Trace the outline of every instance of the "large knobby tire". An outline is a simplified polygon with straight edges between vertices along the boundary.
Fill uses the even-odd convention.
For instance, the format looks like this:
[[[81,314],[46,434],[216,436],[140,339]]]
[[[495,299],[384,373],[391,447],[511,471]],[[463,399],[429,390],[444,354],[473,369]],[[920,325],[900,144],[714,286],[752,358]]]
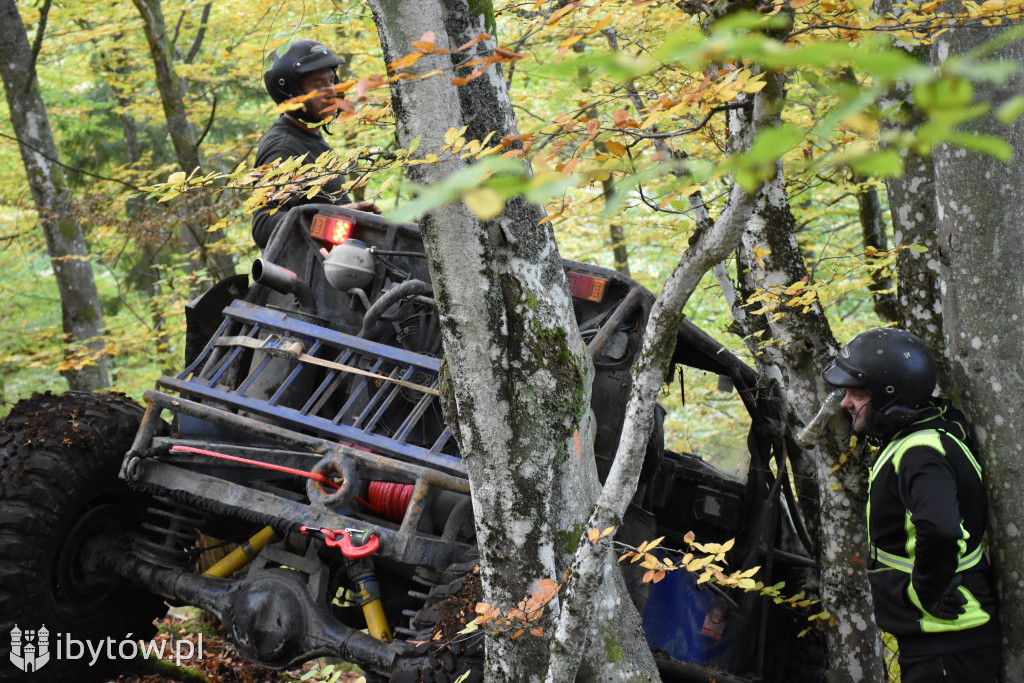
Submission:
[[[97,642],[113,637],[115,653],[121,640],[148,640],[155,632],[153,621],[167,610],[162,600],[143,590],[106,577],[101,583],[81,569],[78,552],[89,539],[114,536],[138,526],[139,509],[131,493],[117,476],[124,454],[129,450],[143,413],[141,406],[121,395],[72,392],[58,395],[36,395],[17,404],[0,426],[0,657],[0,681],[26,680],[29,676],[11,661],[11,630],[49,630],[49,659],[30,676],[32,683],[101,680],[115,667],[126,663],[106,658],[106,648],[93,667],[88,650],[81,659],[68,659],[66,639]],[[58,659],[58,639],[62,641],[64,658]]]
[[[422,608],[410,620],[410,628],[418,635],[405,644],[405,652],[397,658],[390,679],[391,683],[478,683],[483,681],[485,649],[483,631],[478,631],[468,634],[458,634],[475,616],[474,608],[481,595],[480,575],[475,561],[450,566],[439,584],[431,588]]]

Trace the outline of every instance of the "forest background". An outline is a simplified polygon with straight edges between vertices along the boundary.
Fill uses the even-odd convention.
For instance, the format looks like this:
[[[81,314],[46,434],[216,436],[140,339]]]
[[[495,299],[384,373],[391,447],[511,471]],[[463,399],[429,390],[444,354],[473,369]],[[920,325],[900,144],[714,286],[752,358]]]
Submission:
[[[276,115],[261,86],[264,59],[294,37],[315,37],[342,55],[349,96],[331,140],[356,198],[370,198],[402,218],[415,218],[444,199],[461,199],[480,219],[495,217],[513,193],[544,204],[563,256],[619,268],[657,292],[704,223],[706,206],[717,214],[735,186],[754,187],[784,168],[786,226],[799,266],[788,279],[746,287],[743,273],[778,252],[769,237],[751,231],[738,255],[706,275],[685,308],[688,316],[763,370],[796,345],[782,318],[812,311],[830,326],[819,351],[867,327],[900,320],[943,350],[935,188],[911,177],[934,149],[950,149],[954,158],[976,153],[1008,165],[1016,147],[1011,128],[1024,110],[1013,60],[987,60],[1018,36],[1001,28],[1020,18],[1014,2],[963,3],[952,10],[935,2],[899,5],[799,0],[771,3],[562,2],[476,4],[501,47],[455,79],[464,83],[501,61],[521,132],[507,141],[465,139],[457,128],[446,138],[447,154],[478,158],[478,169],[426,195],[404,177],[415,147],[397,145],[387,80],[437,50],[430,32],[409,44],[410,56],[385,73],[376,24],[367,5],[352,2],[39,2],[16,8],[32,42],[32,58],[14,66],[38,79],[71,203],[70,216],[88,241],[88,261],[97,285],[103,332],[91,346],[65,344],[59,289],[36,211],[10,122],[0,117],[0,223],[0,296],[5,332],[0,341],[0,395],[5,407],[34,391],[59,390],[101,356],[112,388],[138,397],[159,374],[176,369],[183,350],[183,305],[225,267],[245,271],[257,253],[248,234],[253,191],[249,169],[259,137]],[[669,447],[705,455],[722,466],[743,471],[742,428],[725,428],[741,413],[710,386],[687,388],[684,409],[675,408],[668,425]],[[727,121],[773,91],[774,116],[742,150],[734,147]],[[515,152],[524,147],[535,176],[517,184],[487,174],[503,168],[482,159]],[[958,26],[979,37],[957,59],[931,49]],[[276,169],[278,181],[315,180],[318,170],[294,166]],[[781,35],[792,50],[776,50],[763,40]],[[990,85],[999,95],[987,104],[974,99]],[[201,178],[224,190],[195,192]],[[797,414],[822,397],[809,391]],[[761,326],[742,324],[747,315],[765,319]],[[963,131],[984,117],[987,130]],[[898,205],[897,230],[886,209]],[[1019,298],[1019,281],[1002,283]],[[956,371],[943,368],[945,389]],[[144,189],[162,183],[159,197]],[[710,38],[694,43],[694,30]]]
[[[60,154],[59,164],[74,197],[73,215],[86,233],[103,315],[102,353],[108,362],[110,388],[138,397],[161,374],[178,368],[184,342],[184,305],[211,277],[178,237],[182,226],[196,222],[196,207],[166,194],[147,200],[148,188],[183,172],[171,141],[141,16],[133,4],[80,1],[53,3],[42,0],[19,8],[30,32],[39,30],[35,70]],[[331,144],[350,158],[367,157],[349,176],[355,193],[391,211],[412,197],[401,164],[378,160],[397,150],[377,34],[369,7],[359,3],[219,2],[162,2],[175,64],[206,172],[239,178],[238,165],[251,166],[260,136],[278,114],[261,83],[264,59],[291,38],[313,36],[345,58],[341,77],[359,80],[358,108],[332,129]],[[523,53],[507,71],[521,128],[527,136],[554,134],[534,160],[536,173],[572,174],[593,140],[594,162],[632,158],[637,143],[654,147],[655,165],[674,137],[694,156],[722,157],[726,138],[722,115],[693,130],[647,136],[643,133],[683,114],[698,120],[764,85],[747,70],[726,68],[718,76],[684,86],[675,73],[662,76],[643,92],[609,95],[596,79],[606,67],[556,66],[566,56],[581,53],[595,40],[604,51],[610,36],[625,50],[648,51],[667,35],[658,15],[664,2],[623,3],[619,11],[611,3],[555,3],[553,12],[511,3],[495,7],[499,41]],[[824,303],[840,340],[879,322],[869,285],[893,297],[894,256],[883,232],[865,247],[861,205],[868,200],[887,213],[881,174],[858,173],[835,156],[853,144],[858,167],[891,171],[891,159],[874,158],[878,121],[853,117],[826,131],[817,120],[836,103],[821,100],[810,73],[795,80],[790,97],[801,103],[786,117],[814,134],[796,145],[787,129],[781,144],[803,169],[791,188],[798,235],[816,280],[801,301]],[[67,389],[61,374],[94,360],[98,353],[66,353],[57,285],[6,109],[0,112],[0,313],[5,322],[0,344],[0,415],[31,392]],[[650,173],[619,183],[598,168],[582,188],[567,180],[542,190],[563,257],[621,269],[655,292],[667,279],[693,230],[686,188]],[[742,408],[719,392],[710,378],[686,397],[687,414],[674,410],[669,423],[670,448],[706,455],[735,473],[745,469],[742,425],[726,429],[722,422],[741,419]],[[199,225],[226,234],[218,249],[233,256],[240,273],[259,255],[249,233],[252,189],[245,185],[217,195],[199,214]],[[744,340],[727,332],[733,316],[711,272],[685,310],[689,318],[750,360]],[[634,111],[630,96],[655,105],[646,120]],[[870,217],[891,232],[891,223],[880,214]],[[600,139],[589,120],[602,123]],[[627,134],[608,137],[606,128]],[[673,96],[675,109],[661,103]],[[476,201],[494,200],[486,191]]]

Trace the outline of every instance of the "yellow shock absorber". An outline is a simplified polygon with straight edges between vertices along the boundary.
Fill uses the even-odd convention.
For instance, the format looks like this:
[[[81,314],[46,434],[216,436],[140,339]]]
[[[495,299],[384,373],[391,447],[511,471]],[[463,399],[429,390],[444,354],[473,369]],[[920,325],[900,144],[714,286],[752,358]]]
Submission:
[[[246,542],[236,548],[230,553],[212,566],[203,575],[218,578],[227,578],[250,561],[269,543],[275,538],[275,531],[268,525],[258,532]]]
[[[379,583],[374,573],[372,563],[367,559],[349,560],[348,570],[350,579],[355,587],[364,616],[369,634],[373,637],[384,642],[392,642],[393,637],[389,627],[382,603]]]
[[[380,598],[375,598],[361,604],[363,612],[366,621],[369,634],[375,638],[384,642],[392,642],[393,637],[390,631]],[[361,599],[365,594],[361,589],[360,593]]]
[[[384,614],[384,604],[381,600],[381,586],[374,571],[374,564],[368,558],[348,559],[348,579],[355,588],[355,592],[359,597],[359,605],[362,609],[362,615],[367,621],[367,629],[373,637],[386,643],[391,643],[391,630],[387,623],[387,618]]]

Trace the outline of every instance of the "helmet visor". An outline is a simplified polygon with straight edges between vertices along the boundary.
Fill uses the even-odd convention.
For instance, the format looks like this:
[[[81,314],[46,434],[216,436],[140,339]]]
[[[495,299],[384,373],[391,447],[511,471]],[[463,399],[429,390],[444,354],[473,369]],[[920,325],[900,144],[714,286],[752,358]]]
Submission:
[[[328,51],[324,52],[316,52],[304,58],[295,65],[295,74],[304,75],[317,71],[325,69],[334,69],[341,64],[341,61],[333,52]]]
[[[838,360],[834,360],[822,371],[822,377],[830,384],[837,387],[848,388],[860,388],[864,387],[866,383],[866,379],[862,373],[854,373],[840,365]]]

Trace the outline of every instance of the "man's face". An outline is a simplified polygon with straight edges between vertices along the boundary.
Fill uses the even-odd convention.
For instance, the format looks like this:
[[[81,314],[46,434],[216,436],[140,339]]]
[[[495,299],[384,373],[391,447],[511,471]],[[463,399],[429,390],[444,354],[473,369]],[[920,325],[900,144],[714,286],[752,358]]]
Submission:
[[[322,111],[333,103],[337,97],[333,92],[334,78],[334,71],[329,68],[313,72],[304,76],[300,84],[303,94],[318,92],[317,96],[305,101],[306,110],[312,119],[319,119]]]
[[[871,398],[870,394],[865,390],[857,388],[847,388],[846,395],[840,405],[850,413],[853,421],[853,428],[855,432],[862,433],[867,429],[866,417],[866,410],[870,402]]]

